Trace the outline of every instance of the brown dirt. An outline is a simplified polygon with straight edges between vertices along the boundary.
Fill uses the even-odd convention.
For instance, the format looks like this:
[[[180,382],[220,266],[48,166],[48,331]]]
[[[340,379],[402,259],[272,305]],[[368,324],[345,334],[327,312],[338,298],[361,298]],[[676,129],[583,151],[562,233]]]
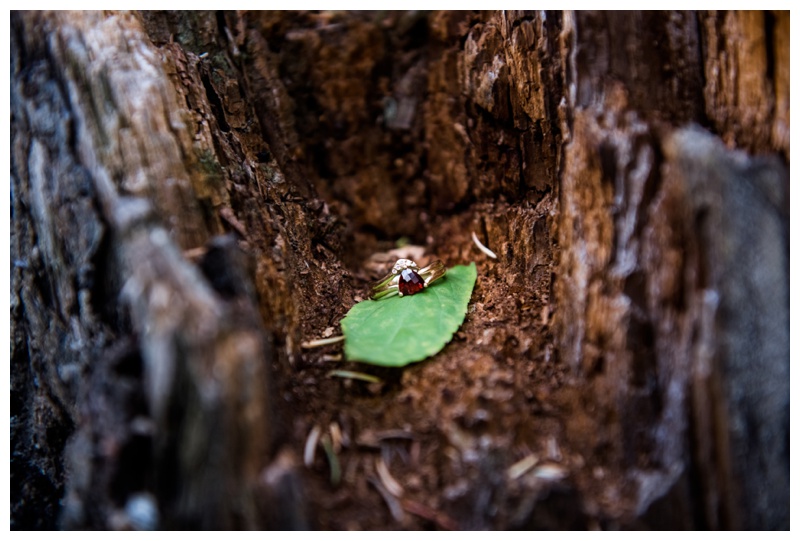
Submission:
[[[453,74],[458,62],[455,53],[466,34],[489,50],[502,46],[496,21],[484,28],[482,14],[442,13],[429,20],[393,12],[384,18],[351,14],[320,22],[314,14],[263,15],[261,28],[293,102],[298,146],[316,190],[330,206],[332,227],[342,235],[330,242],[324,263],[312,282],[303,287],[332,293],[294,298],[301,325],[299,340],[319,339],[328,328],[339,334],[338,322],[355,302],[366,297],[370,281],[386,270],[374,268],[375,257],[395,247],[393,242],[404,235],[449,266],[476,261],[479,275],[465,322],[451,343],[433,358],[399,370],[345,363],[346,368],[375,374],[385,382],[379,385],[326,377],[336,363],[325,359],[340,352],[338,345],[293,355],[291,346],[275,368],[282,408],[292,413],[277,436],[277,448],[289,449],[299,458],[313,426],[341,431],[344,440],[337,454],[343,474],[337,486],[330,481],[331,467],[320,446],[309,472],[307,488],[316,527],[327,529],[439,528],[505,528],[526,526],[535,502],[553,490],[571,493],[571,483],[559,479],[576,475],[586,461],[565,446],[563,420],[568,410],[579,409],[574,393],[554,401],[568,377],[554,345],[551,329],[556,199],[551,187],[556,174],[554,126],[538,125],[529,131],[524,114],[483,91],[481,103],[491,114],[463,100]],[[529,471],[508,482],[507,468],[531,455],[552,466],[552,478]],[[375,467],[380,458],[403,491],[390,496]],[[541,161],[518,180],[525,153],[540,153]],[[499,256],[489,260],[471,241],[472,231]],[[413,117],[392,116],[387,103],[412,107]],[[486,58],[472,59],[481,71],[469,83],[479,87]],[[545,100],[525,108],[542,115]],[[499,145],[469,142],[496,140]]]
[[[346,368],[374,374],[385,380],[381,385],[325,377],[334,365],[324,357],[340,350],[337,345],[306,352],[298,361],[298,370],[284,380],[281,392],[292,411],[303,413],[294,417],[285,445],[298,451],[315,424],[327,430],[333,422],[340,427],[346,443],[338,454],[344,476],[338,487],[330,484],[330,466],[320,449],[313,464],[309,498],[319,510],[319,527],[333,529],[427,528],[452,526],[460,528],[517,527],[521,485],[498,486],[511,464],[532,454],[561,466],[568,473],[577,457],[559,445],[563,434],[560,407],[554,407],[550,397],[564,385],[564,368],[553,353],[552,335],[549,331],[551,254],[541,254],[542,263],[520,273],[502,250],[504,243],[499,234],[493,235],[499,254],[498,261],[487,258],[473,243],[469,234],[487,222],[492,231],[506,231],[519,214],[547,216],[553,205],[547,200],[526,211],[482,204],[453,217],[436,219],[429,252],[451,265],[477,261],[478,278],[464,324],[450,344],[432,359],[401,369],[382,369],[356,363],[345,363]],[[395,518],[370,479],[377,479],[374,462],[381,458],[404,491],[400,499],[407,512]],[[353,290],[365,297],[369,281],[364,270],[353,268]],[[306,327],[309,337],[320,337],[329,324],[326,318],[320,323]],[[408,509],[420,504],[432,514],[428,518]],[[465,505],[475,512],[470,523],[463,523]],[[342,315],[351,305],[344,305],[336,311]]]
[[[217,156],[225,171],[238,162],[262,163],[253,180],[234,174],[231,203],[246,235],[240,244],[255,262],[255,283],[266,328],[270,329],[277,354],[273,369],[277,413],[273,449],[295,469],[313,427],[342,432],[335,451],[343,474],[338,484],[331,481],[331,466],[320,443],[312,466],[301,475],[313,526],[325,529],[585,527],[623,515],[631,506],[623,494],[604,497],[598,484],[625,485],[607,466],[616,460],[602,421],[584,409],[593,407],[571,381],[553,339],[553,279],[557,262],[556,226],[560,128],[555,112],[561,82],[557,55],[560,20],[550,21],[538,43],[529,20],[514,21],[517,47],[537,46],[537,59],[545,67],[531,97],[528,87],[509,88],[507,70],[496,87],[486,86],[493,55],[502,54],[504,23],[498,15],[443,12],[428,19],[405,14],[262,14],[244,23],[228,17],[237,45],[245,50],[240,81],[250,95],[269,153],[254,132],[259,126],[236,119],[244,113],[225,79],[237,76],[223,60],[200,65],[226,112],[216,111]],[[338,323],[352,305],[366,296],[370,282],[386,270],[374,267],[402,236],[425,248],[426,257],[441,257],[448,266],[476,261],[478,278],[465,322],[451,343],[433,358],[401,370],[327,361],[341,349],[300,350],[299,343],[339,331]],[[385,381],[379,385],[326,377],[334,366],[372,373]],[[376,472],[380,458],[403,492],[387,493],[387,481]],[[481,253],[471,241],[472,231],[499,256],[495,262]],[[526,471],[510,480],[509,467],[534,455]],[[602,512],[577,493],[592,489],[603,503]],[[463,39],[484,52],[460,59]],[[534,68],[523,54],[510,69],[525,73]],[[240,130],[218,133],[223,122]],[[209,43],[200,49],[219,59]]]

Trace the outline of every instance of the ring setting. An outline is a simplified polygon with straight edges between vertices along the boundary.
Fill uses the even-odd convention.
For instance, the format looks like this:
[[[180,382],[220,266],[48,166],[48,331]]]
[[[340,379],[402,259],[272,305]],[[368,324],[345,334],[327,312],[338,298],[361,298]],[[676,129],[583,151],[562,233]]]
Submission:
[[[409,259],[399,259],[388,274],[372,286],[371,299],[378,300],[397,295],[401,297],[413,295],[421,291],[446,274],[446,269],[441,260],[437,260],[425,267],[421,268],[413,261]]]

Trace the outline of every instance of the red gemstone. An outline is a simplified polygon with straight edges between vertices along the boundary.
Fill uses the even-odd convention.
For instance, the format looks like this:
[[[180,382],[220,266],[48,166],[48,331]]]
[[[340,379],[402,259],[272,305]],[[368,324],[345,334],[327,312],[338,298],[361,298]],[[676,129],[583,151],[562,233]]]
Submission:
[[[398,283],[398,288],[401,295],[412,295],[417,293],[424,288],[424,281],[417,272],[411,269],[406,269],[401,272]]]

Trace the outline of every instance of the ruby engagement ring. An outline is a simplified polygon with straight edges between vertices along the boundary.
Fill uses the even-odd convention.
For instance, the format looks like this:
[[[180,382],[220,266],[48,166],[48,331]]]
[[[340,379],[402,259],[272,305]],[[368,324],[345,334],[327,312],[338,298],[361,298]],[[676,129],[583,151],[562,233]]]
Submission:
[[[399,259],[392,268],[391,272],[372,286],[372,300],[378,300],[392,296],[396,294],[400,296],[413,295],[421,291],[446,274],[446,270],[441,260],[436,260],[421,270],[414,261],[407,259]]]

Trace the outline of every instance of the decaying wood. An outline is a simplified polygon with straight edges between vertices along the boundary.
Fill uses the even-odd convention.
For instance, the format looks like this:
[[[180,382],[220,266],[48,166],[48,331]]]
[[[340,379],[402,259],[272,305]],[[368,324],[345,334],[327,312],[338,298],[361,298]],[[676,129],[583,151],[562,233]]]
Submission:
[[[663,66],[680,67],[689,75],[670,85],[672,71],[653,76],[647,49],[637,49],[622,75],[613,64],[615,41],[631,39],[619,30],[628,16],[611,15],[584,40],[593,57],[576,63],[577,104],[561,182],[560,265],[556,287],[564,320],[561,329],[562,358],[593,388],[589,419],[574,418],[573,438],[591,446],[586,454],[608,453],[634,487],[632,507],[639,515],[662,496],[672,505],[694,499],[704,512],[671,527],[771,528],[788,520],[787,508],[777,502],[788,496],[786,429],[788,421],[788,206],[788,177],[779,160],[759,159],[725,151],[720,141],[702,130],[665,128],[658,117],[699,121],[699,80],[685,59],[702,58],[692,32],[676,30],[675,23],[698,24],[691,16],[632,15],[633,19],[653,17],[658,21],[628,21],[631,28],[656,29],[671,46],[659,49]],[[716,80],[706,80],[706,104],[730,126],[768,126],[779,120],[775,108],[758,109],[737,101],[737,114],[715,106],[722,91]],[[762,89],[774,81],[758,76],[767,59],[762,28],[760,58],[738,67],[740,95],[769,95],[759,103],[769,103],[775,93]],[[780,150],[770,129],[739,132],[742,147]],[[752,15],[700,15],[696,21],[709,27]],[[610,440],[591,441],[583,433],[595,424],[614,429]],[[727,54],[706,59],[705,71],[717,73],[716,63]],[[597,487],[591,492],[602,499],[604,490],[617,491],[615,486]],[[719,35],[702,33],[702,40],[717,40]],[[608,79],[609,70],[626,83]],[[736,129],[725,132],[725,138],[736,138]]]
[[[27,72],[14,87],[17,134],[14,159],[19,217],[31,221],[42,253],[44,278],[55,281],[48,288],[58,303],[34,305],[45,314],[57,306],[49,329],[44,321],[26,331],[33,341],[67,335],[74,362],[60,356],[46,343],[30,349],[28,355],[54,365],[40,392],[53,396],[56,406],[67,410],[77,425],[72,444],[63,449],[68,477],[62,526],[81,527],[93,520],[86,515],[90,503],[112,516],[105,491],[113,490],[113,479],[95,479],[111,475],[119,452],[149,452],[148,446],[135,445],[137,437],[152,436],[155,481],[165,525],[212,527],[259,526],[258,511],[247,504],[267,457],[270,427],[267,367],[263,361],[269,349],[253,301],[252,287],[242,284],[226,299],[213,289],[198,267],[183,259],[180,250],[204,243],[208,235],[182,154],[192,150],[174,91],[164,76],[159,55],[146,42],[138,21],[131,16],[60,14],[27,14],[19,29],[18,68]],[[136,341],[124,355],[141,357],[148,416],[152,423],[144,435],[136,434],[136,417],[115,419],[126,426],[94,426],[107,399],[112,409],[125,407],[100,389],[77,382],[73,389],[46,388],[61,381],[59,374],[74,363],[73,380],[99,369],[98,364],[122,362],[105,349],[114,346],[115,334],[128,326]],[[95,302],[125,304],[130,323],[114,330],[98,321]],[[218,272],[236,273],[237,260],[223,247],[206,255],[220,259]],[[115,276],[100,276],[94,258],[99,255],[113,262]],[[100,438],[107,465],[94,465],[94,438]],[[18,289],[23,296],[38,289],[29,273]],[[111,240],[104,254],[98,251],[103,234]],[[16,258],[27,251],[17,243]]]
[[[788,13],[627,13],[509,12],[269,13],[13,13],[11,43],[11,350],[12,528],[66,528],[788,528],[788,188],[789,122]],[[368,288],[376,252],[387,252],[399,236],[452,264],[477,260],[479,277],[466,322],[452,343],[434,359],[403,370],[372,370],[385,384],[371,385],[326,378],[338,346],[303,351],[301,343],[338,331],[338,321]],[[303,452],[313,428],[327,453]],[[333,459],[341,466],[339,483],[329,474]],[[477,249],[473,237],[494,252],[496,259]]]

